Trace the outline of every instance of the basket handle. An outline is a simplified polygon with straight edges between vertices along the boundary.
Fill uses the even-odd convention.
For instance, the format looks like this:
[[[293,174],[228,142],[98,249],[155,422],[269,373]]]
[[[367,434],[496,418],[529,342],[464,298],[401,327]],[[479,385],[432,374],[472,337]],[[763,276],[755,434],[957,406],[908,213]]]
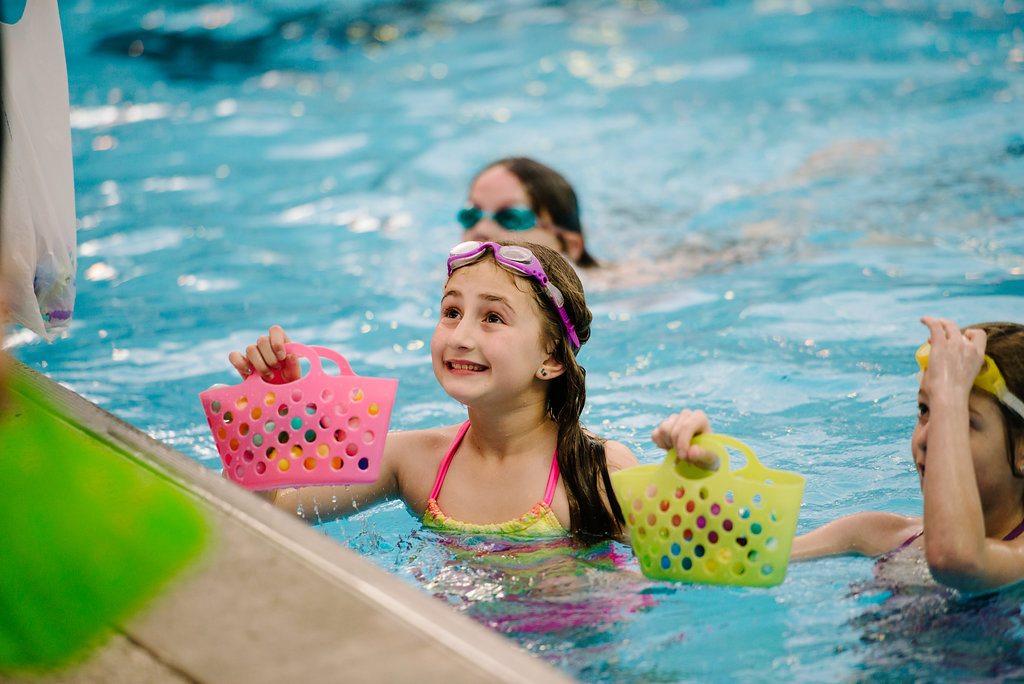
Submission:
[[[692,438],[691,443],[714,452],[719,457],[720,463],[716,470],[707,470],[691,463],[684,462],[680,464],[679,473],[688,479],[696,480],[712,478],[723,474],[727,475],[731,474],[727,445],[744,454],[747,459],[747,464],[743,469],[759,470],[764,469],[754,454],[751,448],[741,441],[733,437],[717,433],[699,433]],[[675,471],[678,452],[674,449],[670,449],[662,466],[663,469]]]
[[[340,354],[328,348],[319,346],[311,346],[307,348],[316,353],[322,358],[326,358],[334,362],[339,368],[338,376],[355,375],[346,359]],[[322,364],[320,368],[322,372]],[[286,344],[286,349],[289,347]]]

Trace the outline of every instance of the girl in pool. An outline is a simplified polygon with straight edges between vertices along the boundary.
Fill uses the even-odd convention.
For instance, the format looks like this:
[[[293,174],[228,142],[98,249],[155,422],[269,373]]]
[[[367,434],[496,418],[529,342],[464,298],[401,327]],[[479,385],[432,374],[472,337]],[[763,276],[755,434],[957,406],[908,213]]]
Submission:
[[[599,263],[587,252],[576,193],[566,179],[553,169],[529,158],[517,157],[498,160],[485,167],[473,180],[466,203],[456,216],[463,229],[463,240],[510,240],[540,244],[559,251],[580,268],[595,268]]]
[[[1010,323],[983,323],[960,330],[948,320],[924,317],[931,339],[916,353],[922,372],[918,396],[919,416],[911,440],[911,451],[919,475],[924,501],[924,516],[907,516],[875,511],[848,515],[795,538],[791,552],[794,560],[844,554],[880,556],[888,563],[903,555],[923,554],[934,580],[965,593],[991,590],[1024,581],[1024,401],[1024,326]],[[706,416],[701,411],[685,411],[666,420],[654,433],[655,442],[666,448],[676,444],[688,444],[694,434],[711,430]],[[709,454],[694,446],[687,446],[686,459],[709,465]]]
[[[681,278],[714,264],[725,264],[744,260],[761,251],[757,240],[745,240],[742,248],[731,246],[717,252],[682,248],[652,259],[641,254],[626,254],[618,261],[596,260],[587,250],[577,196],[572,186],[560,173],[530,158],[510,157],[490,163],[472,181],[466,202],[456,215],[463,229],[463,240],[508,240],[541,244],[558,251],[576,266],[588,289],[602,290],[631,287]]]
[[[364,506],[397,495],[429,527],[444,530],[533,536],[572,535],[577,541],[589,543],[623,536],[623,517],[611,493],[609,472],[639,463],[624,444],[600,439],[583,428],[579,419],[585,403],[584,371],[575,356],[589,337],[591,318],[579,279],[570,264],[558,253],[543,246],[485,242],[463,242],[450,251],[440,315],[430,346],[434,374],[447,394],[468,408],[468,420],[463,424],[431,429],[390,432],[386,441],[379,479],[374,484],[277,490],[271,496],[276,506],[326,520],[353,512],[353,504]],[[255,370],[268,378],[272,369],[281,368],[286,382],[300,377],[298,360],[284,352],[288,336],[276,325],[243,353],[231,352],[230,361],[244,377]]]

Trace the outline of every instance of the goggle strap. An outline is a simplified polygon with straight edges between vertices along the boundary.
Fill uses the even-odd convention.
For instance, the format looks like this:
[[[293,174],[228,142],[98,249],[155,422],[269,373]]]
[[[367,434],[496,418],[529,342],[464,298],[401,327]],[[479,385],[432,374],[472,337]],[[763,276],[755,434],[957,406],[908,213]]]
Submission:
[[[1003,385],[1000,388],[997,398],[1002,404],[1017,414],[1024,421],[1024,403]]]
[[[1005,384],[999,384],[997,392],[993,395],[997,400],[1024,420],[1024,402],[1006,388]],[[917,379],[919,385],[923,379],[924,371],[922,370],[917,373]],[[980,390],[988,393],[986,389],[978,388]]]

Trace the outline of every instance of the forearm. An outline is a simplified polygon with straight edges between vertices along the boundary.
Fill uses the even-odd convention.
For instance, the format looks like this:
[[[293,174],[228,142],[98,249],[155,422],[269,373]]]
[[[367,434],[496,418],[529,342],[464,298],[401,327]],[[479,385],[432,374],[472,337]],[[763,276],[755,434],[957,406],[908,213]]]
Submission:
[[[927,459],[923,484],[925,544],[928,563],[937,579],[948,582],[950,576],[974,573],[983,556],[986,537],[985,523],[971,455],[969,416],[967,402],[937,398],[932,401],[929,429]]]
[[[809,532],[795,537],[791,549],[790,560],[806,560],[831,556],[856,554],[849,544],[837,539],[831,532],[828,524]]]
[[[365,485],[336,485],[314,486],[276,490],[270,500],[274,506],[312,522],[325,522],[346,517],[365,509],[386,498],[388,491],[377,483]]]

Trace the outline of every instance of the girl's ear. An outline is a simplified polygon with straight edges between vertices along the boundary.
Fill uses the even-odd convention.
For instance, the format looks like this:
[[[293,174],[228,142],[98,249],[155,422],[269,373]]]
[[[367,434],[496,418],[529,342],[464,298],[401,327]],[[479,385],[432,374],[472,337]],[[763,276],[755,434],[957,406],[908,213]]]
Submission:
[[[540,222],[556,235],[561,244],[566,256],[574,263],[579,260],[584,251],[584,239],[581,233],[579,233],[558,227],[553,221],[547,211],[542,209],[538,215]]]
[[[560,376],[565,372],[565,367],[563,363],[556,360],[553,356],[549,356],[536,373],[536,377],[542,380],[550,380]]]
[[[560,236],[564,243],[567,256],[575,263],[582,255],[584,248],[584,242],[582,234],[566,230],[560,231]]]

